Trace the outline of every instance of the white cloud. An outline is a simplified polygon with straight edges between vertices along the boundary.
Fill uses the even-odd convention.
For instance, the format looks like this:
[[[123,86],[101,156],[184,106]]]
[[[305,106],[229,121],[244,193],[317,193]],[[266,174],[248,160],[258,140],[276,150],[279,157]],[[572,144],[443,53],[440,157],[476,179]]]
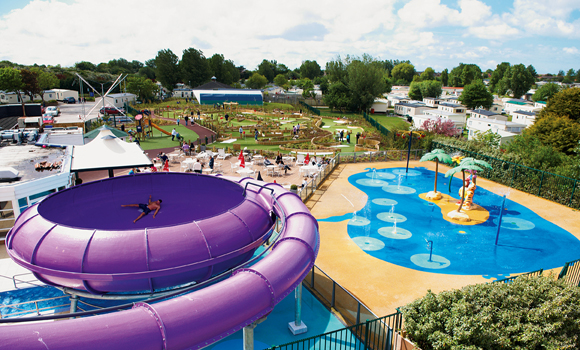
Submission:
[[[421,70],[428,66],[449,68],[463,59],[482,63],[509,60],[524,61],[524,45],[511,39],[540,36],[564,38],[562,43],[552,43],[557,51],[577,54],[576,43],[566,38],[578,38],[580,21],[569,21],[571,12],[580,7],[579,0],[552,0],[546,3],[539,0],[514,0],[514,7],[507,12],[498,14],[483,0],[457,0],[449,5],[442,4],[440,0],[360,0],[312,1],[298,0],[287,6],[255,0],[240,1],[220,0],[205,2],[186,0],[171,0],[161,4],[156,0],[33,0],[25,7],[0,16],[0,35],[2,42],[0,58],[23,64],[47,64],[69,66],[79,61],[104,62],[117,58],[144,61],[155,57],[159,50],[168,48],[180,57],[183,50],[192,47],[202,50],[207,57],[218,53],[249,69],[254,69],[264,59],[273,59],[292,68],[298,67],[303,60],[316,60],[322,66],[336,56],[369,54],[384,59],[410,59]],[[405,2],[400,10],[394,11],[394,4]],[[555,60],[536,55],[540,59],[551,62]]]
[[[514,39],[520,35],[520,31],[516,28],[512,27],[496,18],[485,25],[480,26],[476,26],[468,28],[468,33],[478,38],[491,40],[498,41],[505,41]]]
[[[574,55],[579,53],[580,51],[575,47],[564,47],[563,50],[565,53]]]

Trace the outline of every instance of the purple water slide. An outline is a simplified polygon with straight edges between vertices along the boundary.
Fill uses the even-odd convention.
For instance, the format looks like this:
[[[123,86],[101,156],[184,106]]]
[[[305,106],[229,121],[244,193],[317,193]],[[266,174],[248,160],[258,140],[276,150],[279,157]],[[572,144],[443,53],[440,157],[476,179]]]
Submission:
[[[280,237],[268,255],[250,267],[236,270],[230,278],[191,293],[155,304],[137,303],[131,310],[84,318],[55,322],[8,325],[0,327],[0,348],[21,349],[98,349],[199,349],[223,338],[266,315],[301,282],[313,265],[319,248],[318,224],[298,197],[275,184],[268,184],[247,179],[173,173],[163,174],[143,174],[104,180],[57,193],[22,214],[7,238],[7,247],[11,257],[49,283],[97,292],[106,291],[137,290],[145,285],[148,290],[187,282],[189,278],[202,280],[248,259],[270,233],[272,224],[271,210],[285,222]],[[139,213],[133,208],[120,208],[129,200],[147,201],[149,193],[163,200],[162,209],[154,220],[151,213],[133,225],[132,221]],[[189,256],[198,254],[202,257],[192,260]],[[265,189],[253,184],[266,185]]]

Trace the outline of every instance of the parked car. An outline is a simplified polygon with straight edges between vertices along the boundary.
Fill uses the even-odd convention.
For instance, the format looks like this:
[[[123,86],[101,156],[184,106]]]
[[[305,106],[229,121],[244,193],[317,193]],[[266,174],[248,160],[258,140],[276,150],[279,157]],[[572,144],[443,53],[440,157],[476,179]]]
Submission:
[[[114,116],[108,120],[110,121],[108,122],[125,123],[132,123],[133,121],[130,117],[124,116]]]
[[[124,110],[123,108],[109,107],[103,107],[99,110],[101,114],[116,115],[124,114]]]
[[[74,104],[76,103],[76,99],[73,97],[68,97],[64,98],[62,102],[68,104]]]
[[[48,107],[47,107],[44,113],[46,115],[52,116],[55,117],[60,113],[59,109],[55,106],[50,106]]]

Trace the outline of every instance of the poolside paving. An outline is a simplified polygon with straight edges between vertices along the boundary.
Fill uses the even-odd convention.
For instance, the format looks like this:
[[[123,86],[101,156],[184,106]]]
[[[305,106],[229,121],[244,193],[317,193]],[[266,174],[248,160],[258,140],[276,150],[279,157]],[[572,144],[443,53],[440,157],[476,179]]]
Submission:
[[[486,283],[492,281],[480,275],[453,275],[424,272],[403,267],[372,257],[357,246],[347,233],[347,220],[339,222],[319,222],[321,241],[321,246],[316,265],[359,299],[376,314],[380,316],[394,313],[397,308],[425,295],[429,289],[435,293],[445,290],[461,288],[467,285],[478,283]],[[406,166],[406,162],[341,164],[329,178],[330,184],[322,187],[307,204],[314,216],[318,219],[344,215],[363,208],[368,198],[366,194],[348,182],[349,176],[359,173],[370,167],[380,169]],[[510,189],[509,199],[527,207],[543,218],[554,223],[573,234],[576,238],[580,239],[580,217],[578,211],[514,189]],[[497,194],[506,193],[507,187],[478,177],[477,185]],[[410,168],[422,167],[435,171],[434,162],[415,162],[410,162]],[[440,164],[440,174],[444,174],[449,168]]]

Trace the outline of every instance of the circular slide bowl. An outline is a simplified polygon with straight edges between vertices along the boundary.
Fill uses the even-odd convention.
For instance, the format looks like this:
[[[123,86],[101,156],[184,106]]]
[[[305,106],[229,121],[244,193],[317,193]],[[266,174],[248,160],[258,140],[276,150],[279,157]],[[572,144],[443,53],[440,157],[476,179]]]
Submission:
[[[48,284],[84,290],[94,293],[142,291],[152,291],[192,282],[202,281],[248,260],[254,252],[269,236],[274,222],[271,215],[272,205],[265,204],[262,196],[246,191],[238,184],[223,178],[197,174],[175,173],[146,173],[107,179],[76,186],[54,194],[24,212],[17,220],[7,239],[8,251],[13,260],[35,273],[36,277]],[[126,204],[147,204],[150,194],[154,200],[162,199],[161,208],[154,219],[152,212],[133,223],[142,212],[138,207],[121,207]]]

